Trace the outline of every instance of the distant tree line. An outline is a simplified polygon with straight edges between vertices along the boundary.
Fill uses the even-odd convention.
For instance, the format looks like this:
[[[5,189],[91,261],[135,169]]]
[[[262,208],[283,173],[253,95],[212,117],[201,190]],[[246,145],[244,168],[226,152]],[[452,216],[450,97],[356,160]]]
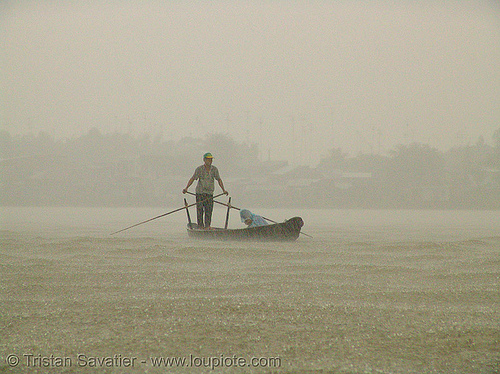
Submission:
[[[196,166],[201,163],[201,153],[216,150],[217,164],[223,166],[223,176],[239,180],[242,185],[247,180],[268,178],[269,183],[286,183],[295,178],[307,179],[303,186],[273,195],[265,191],[255,195],[261,203],[274,206],[296,204],[310,206],[385,208],[413,208],[418,207],[499,209],[500,205],[500,128],[493,134],[493,145],[488,145],[482,137],[475,144],[455,146],[444,153],[425,144],[417,143],[397,146],[385,155],[371,154],[348,155],[338,148],[332,148],[316,167],[299,167],[277,178],[274,173],[287,162],[258,160],[258,147],[254,144],[241,143],[223,134],[211,134],[202,138],[189,137],[176,141],[143,135],[136,137],[122,133],[104,134],[94,128],[80,137],[58,140],[45,133],[12,136],[8,131],[0,131],[0,189],[2,205],[162,205],[178,202],[178,194]],[[343,187],[339,180],[352,176],[348,185]],[[370,178],[355,178],[362,172]],[[307,200],[299,199],[306,194]]]
[[[493,134],[494,145],[487,145],[481,136],[476,144],[456,146],[444,153],[426,144],[414,143],[407,145],[398,145],[386,155],[362,154],[355,157],[349,157],[343,153],[341,149],[332,149],[329,156],[322,159],[317,167],[322,170],[334,168],[354,172],[371,172],[372,177],[369,181],[346,193],[344,199],[338,204],[352,207],[354,198],[359,206],[368,207],[375,205],[379,207],[409,208],[414,207],[463,208],[500,209],[500,129]]]
[[[126,161],[149,160],[164,174],[186,174],[185,165],[195,165],[201,162],[200,155],[209,150],[217,148],[218,152],[218,159],[224,159],[231,172],[237,172],[243,169],[252,170],[254,166],[253,162],[257,153],[257,146],[239,143],[224,135],[218,134],[211,134],[203,138],[186,137],[178,141],[168,140],[162,140],[160,136],[152,137],[146,133],[136,138],[129,134],[115,132],[108,134],[103,134],[97,128],[93,128],[85,134],[79,137],[60,140],[56,140],[45,132],[40,132],[36,135],[12,136],[8,131],[0,131],[0,156],[6,164],[17,159],[27,159],[32,158],[47,160],[53,167],[62,167],[61,172],[65,172],[65,167],[79,167],[112,164]],[[24,177],[28,177],[37,170],[29,170],[30,162],[23,163],[28,168]],[[31,166],[36,166],[34,160]]]
[[[224,161],[224,176],[234,176],[253,175],[259,172],[260,163],[256,162],[257,146],[237,142],[227,136],[219,134],[211,134],[203,138],[186,137],[178,141],[164,140],[159,136],[153,137],[146,134],[137,137],[123,133],[104,134],[95,127],[82,136],[61,140],[57,140],[44,132],[33,134],[12,136],[8,131],[0,131],[0,189],[1,205],[163,205],[170,202],[168,197],[174,187],[177,193],[180,186],[171,186],[172,182],[182,177],[184,185],[192,174],[194,167],[202,163],[202,156],[206,151],[217,149],[216,157],[219,162]]]

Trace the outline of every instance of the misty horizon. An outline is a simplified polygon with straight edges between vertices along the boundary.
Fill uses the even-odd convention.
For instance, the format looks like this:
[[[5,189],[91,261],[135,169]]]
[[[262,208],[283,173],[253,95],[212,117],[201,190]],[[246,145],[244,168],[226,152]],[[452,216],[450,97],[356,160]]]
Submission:
[[[0,172],[2,179],[0,186],[1,205],[132,206],[175,204],[179,202],[181,192],[196,166],[201,163],[202,156],[200,152],[211,151],[227,188],[238,200],[253,206],[383,208],[429,208],[440,209],[457,208],[498,209],[500,200],[500,127],[495,133],[494,147],[482,141],[470,146],[455,147],[444,153],[426,144],[418,143],[397,146],[386,155],[362,154],[353,157],[335,147],[313,167],[301,166],[293,160],[262,160],[255,157],[257,145],[245,144],[223,134],[215,134],[202,138],[184,138],[180,141],[164,140],[147,136],[135,138],[130,135],[118,133],[102,134],[99,129],[93,128],[86,135],[60,142],[43,132],[36,136],[12,136],[4,130],[0,131]]]
[[[212,138],[221,138],[252,150],[258,150],[258,154],[253,158],[260,161],[280,161],[289,162],[286,158],[271,157],[271,152],[266,153],[258,149],[258,143],[235,138],[229,134],[221,132],[209,132],[203,135],[197,136],[190,135],[178,138],[173,137],[169,138],[163,133],[153,133],[145,132],[136,134],[117,130],[110,132],[101,131],[98,127],[92,127],[86,132],[78,135],[57,137],[44,130],[36,132],[12,133],[7,130],[0,130],[2,139],[9,138],[13,141],[28,142],[30,138],[34,143],[48,141],[55,144],[69,144],[83,138],[94,135],[102,137],[128,137],[132,141],[145,141],[161,145],[171,143],[175,144],[203,142]],[[500,127],[498,127],[489,138],[481,135],[474,141],[452,143],[448,149],[440,149],[428,143],[409,140],[394,144],[391,148],[384,149],[378,148],[378,144],[372,144],[365,150],[361,150],[356,153],[349,153],[345,148],[333,146],[318,154],[318,161],[307,165],[299,162],[294,159],[290,162],[294,165],[314,168],[330,156],[332,152],[339,151],[347,157],[352,158],[365,155],[382,156],[387,156],[401,147],[416,145],[427,146],[444,154],[457,149],[484,145],[493,148],[498,147],[498,137],[500,133]],[[14,152],[14,157],[24,158],[50,154],[51,148],[48,153],[26,153],[24,147],[21,151],[10,149],[0,153],[0,161],[9,159],[8,154]],[[217,154],[218,148],[217,144],[213,144],[198,151],[188,147],[193,152],[190,156],[194,159],[199,158],[200,154],[207,151]],[[149,153],[154,154],[155,150],[150,149]]]

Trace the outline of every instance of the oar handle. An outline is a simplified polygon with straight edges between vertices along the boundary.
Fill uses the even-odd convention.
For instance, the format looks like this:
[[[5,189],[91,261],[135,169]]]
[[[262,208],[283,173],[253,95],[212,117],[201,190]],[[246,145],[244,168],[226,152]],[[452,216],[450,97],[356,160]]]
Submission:
[[[235,209],[239,211],[242,209],[233,205],[224,203],[222,202],[217,201],[213,200],[217,203],[221,205],[226,206],[226,207]],[[262,218],[270,222],[275,223],[279,223],[275,221],[270,219],[263,216],[262,217]],[[187,193],[191,195],[196,196],[196,194],[188,191]]]
[[[217,201],[213,200],[218,204],[226,206],[226,207],[235,209],[239,211],[242,209],[233,205],[224,203],[222,202]],[[270,222],[275,223],[279,223],[275,221],[270,219],[263,216],[262,217],[262,218]],[[196,196],[196,194],[190,192],[186,192],[191,195]]]

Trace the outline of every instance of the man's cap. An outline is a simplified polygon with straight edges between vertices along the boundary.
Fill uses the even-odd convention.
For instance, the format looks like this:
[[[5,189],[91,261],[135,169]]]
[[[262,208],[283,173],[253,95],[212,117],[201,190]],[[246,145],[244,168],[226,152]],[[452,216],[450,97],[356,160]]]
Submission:
[[[205,153],[203,157],[205,159],[212,159],[214,158],[211,153]]]

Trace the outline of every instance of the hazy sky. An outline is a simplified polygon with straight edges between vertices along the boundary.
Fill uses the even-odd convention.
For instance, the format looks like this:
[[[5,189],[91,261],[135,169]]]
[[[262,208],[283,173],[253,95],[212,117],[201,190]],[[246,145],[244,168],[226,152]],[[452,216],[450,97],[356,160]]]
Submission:
[[[209,132],[225,132],[236,139],[259,143],[261,158],[296,158],[294,162],[313,165],[331,147],[339,147],[352,154],[360,152],[383,152],[398,143],[421,141],[444,150],[453,145],[475,142],[481,134],[489,142],[494,131],[500,127],[500,4],[495,1],[420,1],[416,0],[344,1],[204,1],[74,0],[70,1],[19,0],[0,2],[1,87],[1,128],[16,133],[46,131],[57,137],[78,136],[94,126],[104,132],[163,133],[165,137],[202,136]]]

